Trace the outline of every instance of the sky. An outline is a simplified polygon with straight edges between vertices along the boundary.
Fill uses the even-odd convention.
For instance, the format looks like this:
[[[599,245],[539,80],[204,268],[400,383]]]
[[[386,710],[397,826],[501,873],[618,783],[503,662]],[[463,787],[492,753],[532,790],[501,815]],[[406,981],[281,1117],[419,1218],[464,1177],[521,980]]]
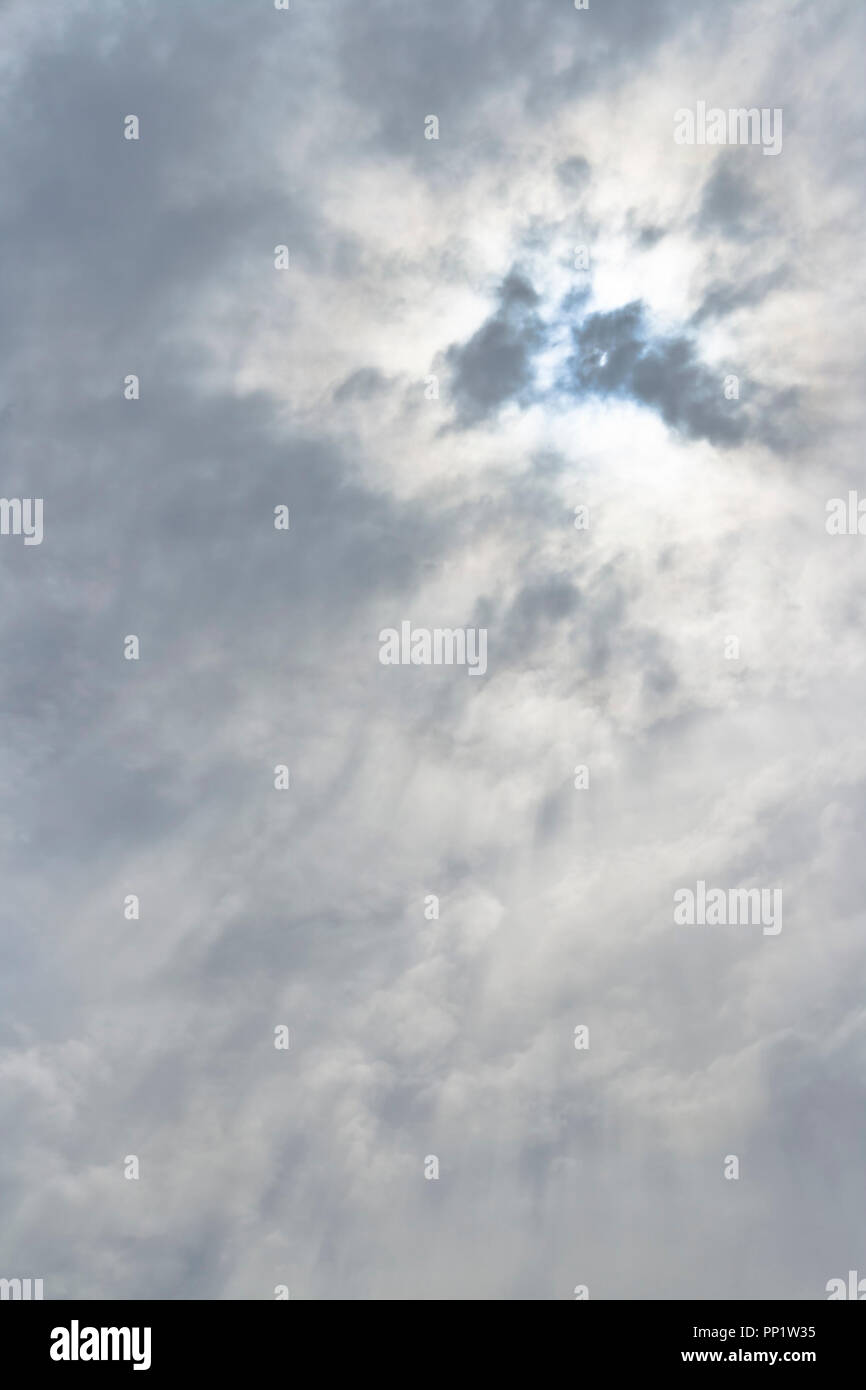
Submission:
[[[864,538],[827,531],[828,502],[863,487],[864,8],[851,0],[590,0],[364,0],[70,0],[0,5],[0,413],[3,499],[43,499],[43,537],[0,534],[3,887],[0,915],[0,1277],[42,1277],[45,1298],[381,1300],[824,1299],[828,1280],[865,1269],[866,965]],[[782,149],[768,157],[762,144],[678,144],[675,113],[697,107],[781,111]],[[381,633],[401,626],[486,632],[487,667],[381,663]],[[782,924],[676,922],[675,893],[780,889]]]

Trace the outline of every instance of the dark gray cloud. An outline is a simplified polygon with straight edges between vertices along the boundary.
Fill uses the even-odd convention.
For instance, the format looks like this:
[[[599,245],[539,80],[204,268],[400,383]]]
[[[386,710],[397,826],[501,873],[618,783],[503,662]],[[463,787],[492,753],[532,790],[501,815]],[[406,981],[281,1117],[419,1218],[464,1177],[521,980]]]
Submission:
[[[648,225],[639,229],[637,237],[638,243],[643,249],[648,249],[654,246],[665,236],[666,232],[664,228]]]
[[[705,322],[723,318],[744,307],[751,307],[762,303],[774,290],[785,285],[791,277],[786,267],[778,267],[772,271],[739,281],[711,285],[705,294],[700,306],[690,320],[690,325],[696,328]]]
[[[587,186],[591,178],[591,166],[588,160],[582,156],[572,156],[556,165],[557,176],[569,192],[582,192]]]
[[[389,386],[388,378],[377,369],[368,367],[359,369],[348,377],[334,390],[334,400],[338,403],[354,400],[368,400],[381,394]]]
[[[533,358],[545,341],[545,328],[538,311],[539,297],[527,278],[516,269],[512,269],[498,289],[498,307],[464,346],[452,345],[444,355],[452,373],[452,388],[459,426],[467,427],[492,417],[505,402],[529,403],[533,393]]]
[[[752,435],[775,447],[785,449],[789,435],[776,432],[753,403],[756,397],[772,410],[790,412],[797,403],[796,391],[783,396],[749,383],[749,400],[725,397],[725,379],[735,371],[711,370],[700,358],[697,342],[687,335],[654,336],[649,326],[644,305],[638,300],[613,311],[590,313],[573,331],[574,350],[568,361],[564,387],[579,397],[586,394],[628,397],[658,411],[666,424],[691,438],[702,438],[722,447],[736,447]]]
[[[432,9],[407,8],[400,0],[372,0],[362,11],[347,8],[336,35],[344,88],[374,122],[370,139],[393,155],[408,156],[433,178],[447,177],[467,149],[478,149],[477,112],[491,92],[517,87],[527,115],[541,116],[626,74],[697,12],[708,41],[722,42],[732,22],[736,5],[719,5],[710,0],[698,0],[687,13],[676,0],[659,0],[649,7],[640,0],[609,0],[583,13],[561,0],[521,0],[503,5],[499,0],[481,0],[469,7],[460,0],[443,0]],[[484,151],[488,158],[502,153],[508,142],[507,116],[503,125],[495,120],[486,126]],[[433,113],[440,117],[440,142],[423,140],[423,116]]]
[[[667,425],[690,438],[701,438],[728,449],[754,437],[780,453],[791,449],[803,427],[797,413],[801,395],[795,387],[775,392],[754,381],[743,382],[741,395],[725,394],[727,377],[739,377],[734,365],[713,369],[701,360],[698,340],[690,333],[654,335],[643,303],[638,300],[611,311],[586,313],[590,289],[577,287],[560,305],[560,315],[581,320],[572,330],[573,348],[557,388],[568,398],[595,396],[630,398],[659,412]],[[527,277],[514,268],[499,288],[497,309],[463,346],[452,345],[444,356],[453,373],[452,388],[458,426],[467,429],[489,419],[508,401],[527,407],[540,397],[535,385],[534,360],[551,341],[554,324],[540,316],[540,299]],[[780,268],[735,287],[712,286],[691,322],[692,329],[745,305],[758,304],[787,277]]]
[[[721,234],[729,238],[745,238],[754,234],[772,213],[763,196],[756,186],[756,177],[751,170],[733,159],[731,151],[726,151],[716,162],[703,188],[696,226],[705,235]]]

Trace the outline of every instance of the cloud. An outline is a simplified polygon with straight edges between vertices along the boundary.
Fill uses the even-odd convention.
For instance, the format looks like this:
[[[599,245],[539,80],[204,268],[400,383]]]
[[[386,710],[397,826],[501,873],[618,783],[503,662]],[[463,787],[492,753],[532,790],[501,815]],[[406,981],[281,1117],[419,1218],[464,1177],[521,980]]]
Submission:
[[[588,160],[582,156],[571,156],[556,165],[556,174],[567,190],[571,192],[581,192],[586,188],[591,178],[591,167]]]
[[[529,281],[513,268],[498,289],[498,307],[464,346],[452,345],[444,355],[453,375],[453,391],[459,425],[464,428],[489,418],[505,403],[512,400],[518,403],[531,399],[533,382],[533,356],[544,343],[545,329],[537,310],[539,298]]]
[[[564,377],[565,388],[577,395],[588,393],[625,396],[658,411],[667,425],[694,439],[706,439],[719,447],[738,447],[750,434],[762,437],[771,447],[786,448],[786,437],[779,437],[757,420],[752,409],[725,395],[725,371],[714,371],[701,361],[694,339],[683,334],[653,335],[647,321],[645,306],[639,300],[614,311],[591,313],[572,331],[574,350],[568,360]],[[780,404],[758,386],[750,388],[770,397],[766,403],[771,410]],[[796,392],[791,390],[784,400],[788,409],[796,404]]]
[[[789,278],[786,268],[778,268],[772,271],[735,283],[718,283],[709,287],[699,308],[692,317],[690,325],[696,328],[706,321],[722,318],[742,308],[761,304],[773,291],[786,283]]]
[[[862,604],[866,551],[824,530],[825,501],[858,484],[862,463],[862,305],[814,266],[855,264],[862,190],[850,154],[862,103],[852,79],[861,20],[841,5],[792,26],[760,0],[758,53],[735,5],[612,2],[581,14],[565,3],[293,6],[289,13],[213,0],[163,7],[14,1],[4,9],[1,316],[3,495],[45,499],[44,543],[0,535],[3,897],[0,996],[0,1277],[42,1277],[47,1298],[268,1298],[284,1282],[295,1299],[561,1299],[585,1281],[594,1297],[814,1298],[859,1258],[850,1236],[862,1211],[863,875],[857,850],[864,806]],[[721,103],[785,102],[785,151],[778,161],[674,146],[670,116],[712,75]],[[784,888],[784,931],[776,938],[674,926],[673,890],[697,881]],[[445,667],[381,667],[378,632],[407,618],[416,625],[488,628],[488,674],[476,681]],[[580,240],[591,241],[591,272],[572,266]],[[140,114],[141,141],[122,139],[126,113]],[[742,1181],[722,1177],[729,1152],[742,1157]],[[428,112],[441,117],[439,142],[422,138]],[[740,377],[739,401],[721,390],[728,367]],[[140,661],[123,660],[128,633],[141,637]],[[126,374],[140,376],[140,400],[123,399]],[[289,791],[274,789],[275,765],[291,767]],[[128,1153],[140,1157],[140,1181],[123,1178]],[[274,506],[290,508],[290,529],[274,529]]]
[[[730,158],[730,151],[717,162],[702,191],[700,207],[697,218],[697,228],[703,235],[720,234],[728,238],[740,238],[752,236],[768,227],[767,220],[772,214],[749,172]]]

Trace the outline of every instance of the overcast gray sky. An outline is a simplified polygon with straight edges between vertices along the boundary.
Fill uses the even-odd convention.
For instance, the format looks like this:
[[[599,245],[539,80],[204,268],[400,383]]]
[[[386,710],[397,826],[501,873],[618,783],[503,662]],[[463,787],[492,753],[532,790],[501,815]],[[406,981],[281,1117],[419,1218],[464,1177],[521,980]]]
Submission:
[[[0,413],[3,498],[44,499],[43,543],[0,535],[3,873],[0,1005],[0,1277],[43,1277],[46,1298],[270,1298],[284,1284],[294,1299],[570,1299],[584,1285],[592,1298],[824,1298],[828,1279],[865,1272],[866,1052],[864,536],[827,534],[826,501],[863,487],[863,7],[852,0],[593,0],[585,12],[566,0],[293,0],[287,13],[268,0],[6,0],[0,11]],[[487,669],[380,664],[380,631],[412,625],[487,630]],[[783,890],[783,927],[677,925],[674,892],[707,886]],[[782,110],[783,148],[675,143],[674,112],[696,106]]]

